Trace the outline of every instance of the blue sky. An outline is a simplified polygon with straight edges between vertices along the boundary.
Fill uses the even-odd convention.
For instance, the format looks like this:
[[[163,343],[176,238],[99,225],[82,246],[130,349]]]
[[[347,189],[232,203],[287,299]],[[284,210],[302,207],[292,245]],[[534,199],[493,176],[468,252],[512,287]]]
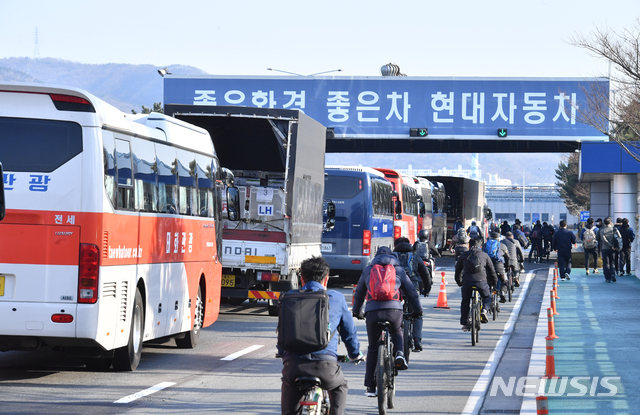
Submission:
[[[364,1],[342,0],[307,1],[273,0],[146,1],[98,0],[0,0],[0,57],[34,57],[36,27],[38,31],[40,57],[51,57],[86,63],[117,63],[165,65],[178,64],[192,65],[214,75],[269,75],[268,67],[306,74],[341,68],[344,76],[377,76],[381,65],[391,62],[398,64],[403,72],[411,76],[588,77],[607,74],[608,64],[567,43],[575,32],[587,34],[597,27],[621,30],[630,26],[640,15],[638,0],[580,0],[439,1],[425,0]]]
[[[400,66],[402,72],[410,76],[465,77],[591,77],[607,75],[609,64],[570,44],[570,37],[576,34],[588,35],[596,29],[621,31],[632,26],[640,16],[639,0],[449,0],[369,0],[365,1],[345,0],[186,0],[182,1],[66,0],[0,0],[0,57],[35,57],[35,34],[38,29],[39,58],[50,57],[91,64],[111,63],[150,64],[162,67],[174,64],[191,65],[213,75],[283,75],[268,71],[268,67],[305,75],[341,68],[340,76],[380,76],[380,66],[391,62]],[[514,166],[505,172],[505,157],[501,155],[480,155],[482,172],[501,172],[501,176],[520,182],[519,163],[526,160],[537,166],[545,166],[539,182],[555,182],[553,170],[560,160],[561,154],[507,156]],[[429,154],[412,155],[413,166],[431,165]],[[471,156],[451,156],[445,167],[456,168]],[[405,167],[406,157],[398,153],[398,167]],[[332,155],[331,163],[339,163],[338,156]],[[534,178],[539,172],[536,168],[530,172]]]

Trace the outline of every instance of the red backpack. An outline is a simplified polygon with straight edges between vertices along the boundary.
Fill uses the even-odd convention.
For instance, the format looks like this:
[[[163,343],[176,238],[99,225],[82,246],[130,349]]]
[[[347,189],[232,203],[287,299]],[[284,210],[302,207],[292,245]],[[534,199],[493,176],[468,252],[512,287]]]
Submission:
[[[381,301],[400,300],[400,294],[398,288],[400,280],[397,277],[394,265],[388,264],[384,266],[377,264],[372,267],[370,274],[369,283],[366,298],[368,300]]]

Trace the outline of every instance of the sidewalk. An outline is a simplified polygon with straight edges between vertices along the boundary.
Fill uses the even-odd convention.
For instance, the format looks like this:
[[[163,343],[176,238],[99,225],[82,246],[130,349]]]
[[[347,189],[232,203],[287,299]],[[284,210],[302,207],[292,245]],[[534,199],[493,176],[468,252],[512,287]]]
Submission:
[[[555,360],[555,372],[559,379],[546,381],[538,390],[548,396],[549,414],[640,414],[640,377],[636,374],[640,364],[640,322],[639,318],[640,282],[635,276],[617,277],[616,283],[606,283],[602,273],[585,276],[585,269],[573,269],[570,281],[559,281],[558,298],[556,304],[559,315],[554,316],[555,334],[560,337],[553,341]],[[546,311],[549,306],[549,292],[552,288],[553,272],[551,268],[546,290],[547,294],[543,300],[528,374],[532,379],[541,377],[545,372],[547,323]],[[530,396],[523,400],[521,414],[536,414],[535,398]]]

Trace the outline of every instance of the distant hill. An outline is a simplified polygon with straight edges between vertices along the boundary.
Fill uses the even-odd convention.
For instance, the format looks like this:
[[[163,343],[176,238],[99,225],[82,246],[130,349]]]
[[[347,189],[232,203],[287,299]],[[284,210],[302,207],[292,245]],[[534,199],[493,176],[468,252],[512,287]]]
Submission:
[[[51,58],[36,59],[28,58],[6,58],[0,60],[0,81],[11,81],[45,83],[55,84],[83,89],[113,105],[126,113],[133,109],[137,112],[141,112],[141,106],[151,107],[154,102],[162,102],[163,87],[162,78],[158,73],[159,67],[151,65],[107,64],[93,65]],[[174,72],[186,75],[207,75],[204,71],[191,66],[179,65],[166,65]]]
[[[133,110],[140,113],[142,105],[150,107],[156,102],[163,102],[163,87],[162,78],[157,72],[160,67],[152,65],[108,64],[93,65],[51,58],[36,59],[28,58],[0,58],[0,81],[10,81],[44,83],[50,83],[84,89],[127,113]],[[514,184],[522,184],[523,170],[526,170],[526,184],[555,183],[555,169],[560,161],[560,154],[482,154],[478,155],[483,180],[489,180],[489,173],[504,178],[511,179]],[[326,155],[326,164],[358,165],[407,169],[410,164],[415,169],[431,169],[435,171],[444,167],[451,169],[470,169],[471,154],[360,154],[342,153]],[[187,65],[172,64],[168,66],[173,73],[184,75],[208,75],[203,70]]]

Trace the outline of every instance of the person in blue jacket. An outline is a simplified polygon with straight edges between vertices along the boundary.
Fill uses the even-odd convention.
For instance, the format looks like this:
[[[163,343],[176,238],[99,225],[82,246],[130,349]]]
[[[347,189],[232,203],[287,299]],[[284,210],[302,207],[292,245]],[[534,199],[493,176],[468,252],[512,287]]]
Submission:
[[[566,220],[561,220],[559,224],[561,229],[554,233],[552,241],[552,250],[557,251],[559,274],[562,281],[570,280],[571,266],[572,257],[571,256],[571,250],[573,245],[576,244],[576,236],[574,232],[567,229],[567,224]]]
[[[377,396],[374,374],[378,358],[378,347],[382,332],[382,328],[378,325],[378,321],[390,321],[389,330],[394,349],[396,367],[400,370],[404,370],[409,367],[403,354],[404,346],[402,329],[403,307],[399,294],[397,299],[382,301],[370,299],[370,295],[372,288],[370,284],[371,271],[374,266],[392,264],[395,270],[396,280],[395,290],[402,293],[402,297],[409,302],[413,310],[413,318],[422,317],[423,311],[416,289],[410,279],[406,274],[397,257],[388,247],[380,247],[372,261],[363,271],[354,294],[353,315],[360,319],[366,317],[368,341],[367,362],[364,383],[366,388],[365,395],[371,397]],[[367,298],[366,306],[363,314],[362,308],[366,295]]]
[[[282,414],[298,414],[299,404],[302,394],[295,385],[295,378],[309,376],[321,378],[321,387],[328,391],[331,408],[330,414],[344,414],[347,399],[348,385],[337,360],[338,354],[338,336],[333,336],[327,347],[319,351],[308,354],[298,354],[286,352],[278,349],[283,358],[281,401]],[[330,327],[336,328],[347,349],[349,358],[355,361],[362,359],[356,328],[351,314],[348,308],[344,295],[334,290],[328,290],[329,302],[329,317]],[[313,257],[302,261],[301,266],[301,280],[303,288],[315,291],[326,289],[330,267],[323,257]]]

